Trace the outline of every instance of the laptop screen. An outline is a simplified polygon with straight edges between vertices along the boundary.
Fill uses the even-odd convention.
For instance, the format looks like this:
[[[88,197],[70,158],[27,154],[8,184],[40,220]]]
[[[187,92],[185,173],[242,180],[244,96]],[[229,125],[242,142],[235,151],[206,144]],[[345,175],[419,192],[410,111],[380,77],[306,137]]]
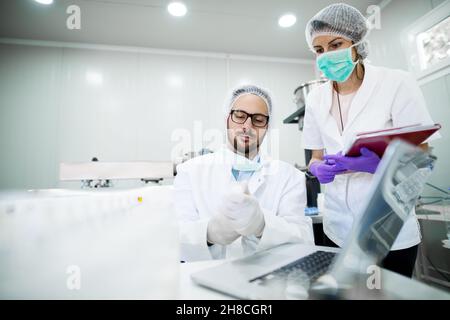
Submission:
[[[363,207],[364,212],[360,215],[360,219],[355,221],[352,232],[333,268],[332,272],[337,276],[348,271],[365,272],[368,265],[377,264],[387,255],[406,221],[414,212],[413,210],[417,200],[422,191],[426,181],[432,171],[434,162],[436,158],[407,143],[397,140],[390,145],[382,159],[372,182],[366,204]]]

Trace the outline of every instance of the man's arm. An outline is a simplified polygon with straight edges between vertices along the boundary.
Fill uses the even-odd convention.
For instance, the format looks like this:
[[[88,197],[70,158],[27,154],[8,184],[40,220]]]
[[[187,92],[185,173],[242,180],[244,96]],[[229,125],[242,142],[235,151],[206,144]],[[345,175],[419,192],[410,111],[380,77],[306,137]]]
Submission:
[[[183,164],[178,166],[177,175],[174,182],[175,196],[175,206],[179,221],[181,250],[182,260],[189,261],[215,259],[223,259],[225,256],[226,246],[235,240],[240,236],[229,224],[225,216],[218,212],[207,218],[202,218],[195,204],[193,179],[192,175],[201,174],[188,165]],[[207,199],[202,199],[198,201],[207,201]]]
[[[314,238],[311,219],[303,214],[306,204],[306,188],[305,177],[303,173],[293,168],[293,173],[290,177],[288,182],[283,190],[283,194],[281,198],[276,216],[265,214],[265,228],[262,237],[258,246],[260,250],[284,243],[297,243],[314,244]]]
[[[187,261],[204,260],[212,259],[212,252],[208,249],[207,240],[207,233],[208,219],[201,219],[195,204],[193,196],[192,187],[189,176],[184,164],[182,164],[177,167],[177,175],[174,181],[174,203],[179,223],[181,255],[181,260]]]

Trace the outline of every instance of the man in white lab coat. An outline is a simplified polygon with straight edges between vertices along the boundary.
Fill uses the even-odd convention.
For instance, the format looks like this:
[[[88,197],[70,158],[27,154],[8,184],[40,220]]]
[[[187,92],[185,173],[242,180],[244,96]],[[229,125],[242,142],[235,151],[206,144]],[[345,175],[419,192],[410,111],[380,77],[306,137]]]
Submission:
[[[188,261],[229,258],[244,255],[284,243],[292,242],[313,244],[313,234],[311,220],[303,214],[306,203],[306,191],[304,174],[289,164],[260,154],[260,147],[268,130],[272,106],[271,97],[267,91],[257,86],[247,85],[233,90],[227,106],[226,126],[228,144],[216,152],[198,157],[179,165],[174,183],[175,193],[175,205],[180,221],[181,260]]]

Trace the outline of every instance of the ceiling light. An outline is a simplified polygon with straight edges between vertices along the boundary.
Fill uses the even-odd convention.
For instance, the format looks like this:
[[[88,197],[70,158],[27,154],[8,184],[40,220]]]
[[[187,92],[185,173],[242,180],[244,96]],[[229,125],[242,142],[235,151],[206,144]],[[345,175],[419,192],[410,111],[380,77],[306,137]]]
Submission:
[[[86,71],[86,79],[87,83],[91,85],[98,86],[102,85],[103,81],[103,76],[101,73],[92,71],[88,71],[87,73]]]
[[[34,0],[37,2],[41,4],[48,5],[53,3],[53,0]]]
[[[296,22],[296,16],[292,14],[286,14],[282,16],[281,16],[278,21],[279,26],[286,28],[293,26]]]
[[[173,2],[169,4],[167,8],[170,14],[177,17],[183,16],[187,13],[187,9],[184,3],[180,2]]]
[[[169,86],[177,88],[181,88],[183,85],[183,80],[180,76],[176,75],[169,75],[167,78],[167,83]]]

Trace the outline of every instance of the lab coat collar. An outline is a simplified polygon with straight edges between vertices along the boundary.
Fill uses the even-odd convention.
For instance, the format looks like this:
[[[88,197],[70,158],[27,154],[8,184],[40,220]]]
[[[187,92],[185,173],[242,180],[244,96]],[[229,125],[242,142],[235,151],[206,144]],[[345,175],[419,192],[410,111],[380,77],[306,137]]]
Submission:
[[[320,100],[320,105],[318,106],[312,106],[315,108],[317,107],[318,111],[318,115],[320,119],[319,123],[326,123],[326,120],[330,114],[330,112],[332,105],[332,98],[333,90],[332,83],[333,82],[329,81],[324,84],[323,85],[324,90],[321,90],[323,94],[321,95]],[[337,125],[336,128],[337,130]]]
[[[260,163],[262,164],[262,168],[259,170],[254,172],[249,180],[248,185],[249,190],[251,194],[254,194],[258,189],[266,180],[267,175],[271,174],[270,167],[272,158],[266,154],[260,152],[258,155],[260,158]],[[224,165],[224,169],[228,177],[229,174],[230,179],[234,180],[231,169],[236,153],[229,148],[226,144],[218,153],[219,154],[223,155]]]
[[[217,152],[224,155],[224,159],[226,164],[232,165],[234,160],[234,157],[239,156],[226,145],[225,145],[219,150],[221,151]],[[256,157],[259,157],[260,160],[259,160],[262,165],[262,169],[260,171],[264,170],[264,167],[266,167],[271,164],[270,163],[271,159],[268,155],[261,152],[259,152]]]
[[[372,97],[372,93],[377,84],[377,72],[375,67],[366,63],[365,65],[365,74],[363,82],[361,86],[356,93],[355,97],[353,98],[352,105],[349,111],[349,115],[347,123],[342,134],[343,136],[348,130],[357,117],[367,105],[369,101]],[[318,115],[320,118],[320,123],[327,123],[327,118],[330,117],[330,112],[332,105],[333,86],[331,81],[326,82],[328,83],[323,84],[324,88],[319,109]],[[332,121],[333,128],[328,128],[335,130],[336,137],[340,137],[339,129],[335,121]]]
[[[350,128],[352,124],[358,116],[364,109],[368,104],[369,100],[372,99],[372,94],[377,84],[377,79],[376,68],[369,64],[364,64],[365,72],[364,79],[361,86],[353,99],[351,107],[349,111],[348,120],[345,129]]]

